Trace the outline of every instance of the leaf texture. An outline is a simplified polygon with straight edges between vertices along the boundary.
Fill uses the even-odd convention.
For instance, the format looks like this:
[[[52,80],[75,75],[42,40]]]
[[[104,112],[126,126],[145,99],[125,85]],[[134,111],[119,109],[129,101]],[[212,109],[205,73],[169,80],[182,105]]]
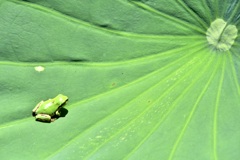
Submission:
[[[82,0],[78,1],[72,0],[67,1],[61,0],[0,0],[0,101],[1,105],[0,124],[0,151],[1,159],[65,159],[120,160],[125,159],[138,160],[184,160],[188,159],[205,160],[215,160],[238,159],[240,146],[240,127],[239,123],[240,103],[240,45],[239,32],[240,28],[239,17],[240,4],[238,0],[202,0],[198,1],[176,0]],[[237,26],[238,35],[229,51],[222,52],[213,50],[208,44],[206,37],[206,33],[212,22],[217,18],[221,18],[229,24]],[[39,101],[54,97],[60,93],[67,95],[69,99],[65,107],[68,112],[65,117],[61,117],[54,122],[49,124],[38,122],[31,115],[31,111]],[[35,69],[39,66],[43,67],[43,72]]]

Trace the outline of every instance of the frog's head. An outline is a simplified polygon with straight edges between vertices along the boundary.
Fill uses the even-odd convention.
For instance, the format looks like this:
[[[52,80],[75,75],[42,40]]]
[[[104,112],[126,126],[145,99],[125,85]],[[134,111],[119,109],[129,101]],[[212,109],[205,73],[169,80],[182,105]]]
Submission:
[[[60,94],[54,98],[54,103],[60,106],[65,103],[68,99],[68,97],[61,94]]]

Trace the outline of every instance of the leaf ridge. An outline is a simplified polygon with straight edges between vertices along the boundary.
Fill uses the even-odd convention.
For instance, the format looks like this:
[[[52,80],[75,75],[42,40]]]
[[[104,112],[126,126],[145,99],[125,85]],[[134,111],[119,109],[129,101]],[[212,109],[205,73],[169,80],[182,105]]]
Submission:
[[[201,41],[203,42],[192,44],[194,45],[187,45],[180,48],[176,48],[164,51],[165,52],[160,52],[153,54],[148,55],[135,58],[127,60],[116,61],[110,62],[112,61],[106,62],[99,62],[81,61],[60,61],[42,62],[27,62],[21,61],[16,62],[10,61],[0,61],[0,65],[5,65],[20,66],[24,66],[29,67],[27,66],[33,67],[39,65],[46,65],[50,66],[59,65],[71,65],[90,66],[110,66],[117,65],[130,64],[138,62],[143,62],[147,60],[154,60],[159,59],[165,56],[170,56],[174,54],[176,54],[176,52],[184,51],[185,50],[202,45],[206,41]]]
[[[211,14],[209,13],[211,13],[211,9],[209,5],[208,5],[206,0],[201,0],[202,4],[203,4],[204,8],[208,10],[207,13],[210,21],[208,21],[208,25],[209,24],[213,21],[213,18]]]
[[[220,17],[219,12],[219,5],[218,0],[214,0],[215,11],[217,11],[213,13],[215,13],[215,17]]]
[[[238,95],[240,98],[240,89],[238,81],[236,69],[235,69],[232,55],[230,51],[229,50],[228,55],[231,66],[232,73],[234,81],[235,84],[237,89]]]
[[[226,67],[226,56],[223,56],[224,58],[222,62],[223,62],[220,80],[219,81],[219,86],[217,91],[217,95],[215,105],[214,113],[213,118],[214,116],[213,123],[213,155],[214,160],[217,160],[218,159],[217,146],[217,128],[218,122],[217,124],[218,118],[218,112],[220,99],[222,88],[224,76],[225,71]],[[218,65],[216,66],[218,66],[222,63],[218,63]]]
[[[138,7],[144,9],[150,13],[155,14],[170,20],[174,22],[178,23],[184,26],[192,29],[200,33],[205,34],[205,32],[200,28],[187,22],[182,20],[178,18],[175,18],[174,16],[166,14],[167,13],[160,12],[160,11],[145,4],[140,2],[137,2],[130,0],[129,1]]]
[[[235,15],[237,15],[238,10],[239,12],[240,3],[236,1],[238,1],[239,0],[235,0],[235,1],[231,3],[227,11],[227,12],[233,8],[231,8],[233,5],[234,8],[231,14],[230,13],[230,17],[227,19],[228,23],[232,21]]]
[[[217,67],[215,66],[214,70],[204,87],[198,97],[195,104],[194,105],[185,123],[185,124],[182,129],[176,141],[170,154],[168,159],[171,160],[172,160],[175,153],[179,144],[181,139],[182,139],[185,132],[197,108],[199,103],[204,95],[204,94],[208,88],[211,83],[213,78],[217,71]],[[205,66],[205,71],[210,66],[210,62],[206,68]],[[213,62],[213,61],[214,60],[210,61]]]
[[[200,17],[197,13],[196,15],[196,12],[195,12],[189,7],[185,1],[181,0],[177,0],[178,3],[191,15],[206,29],[208,28],[206,24]]]

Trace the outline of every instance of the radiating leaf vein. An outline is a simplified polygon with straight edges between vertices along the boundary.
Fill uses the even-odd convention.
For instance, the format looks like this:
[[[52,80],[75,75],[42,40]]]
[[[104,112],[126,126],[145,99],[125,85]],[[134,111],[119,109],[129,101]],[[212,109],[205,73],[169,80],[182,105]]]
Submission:
[[[171,160],[172,160],[174,155],[181,140],[182,139],[185,132],[190,123],[195,112],[201,100],[212,81],[217,71],[217,68],[216,65],[210,77],[205,85],[205,87],[203,88],[201,93],[199,94],[197,99],[195,103],[190,112],[189,116],[188,116],[186,121],[176,141],[170,154],[168,159]],[[208,63],[207,67],[205,67],[205,70],[210,68],[210,64],[214,63],[213,58],[210,62],[212,63]],[[204,73],[203,71],[202,73]]]
[[[216,96],[217,94],[215,105],[213,119],[214,117],[213,126],[213,150],[214,160],[217,160],[218,159],[217,144],[217,137],[218,123],[219,105],[222,89],[223,82],[224,78],[224,75],[226,67],[226,56],[222,57],[220,57],[221,61],[215,66],[217,66],[221,65],[223,67],[218,67],[222,69],[221,72],[221,76],[219,82],[217,93]]]
[[[178,23],[184,26],[192,29],[200,33],[205,34],[205,31],[203,29],[189,23],[180,19],[175,17],[176,16],[169,15],[165,13],[161,12],[160,11],[153,8],[143,3],[139,2],[137,2],[130,0],[131,2],[132,3],[140,8],[142,8],[153,14],[155,14],[170,20],[174,22]]]

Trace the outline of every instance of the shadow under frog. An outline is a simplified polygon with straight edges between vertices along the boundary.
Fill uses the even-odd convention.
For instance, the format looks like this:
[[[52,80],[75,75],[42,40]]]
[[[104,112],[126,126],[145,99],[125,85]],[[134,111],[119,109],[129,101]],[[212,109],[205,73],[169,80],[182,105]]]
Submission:
[[[38,103],[32,111],[32,115],[35,116],[37,122],[38,121],[43,122],[50,123],[54,121],[60,117],[64,117],[67,115],[68,111],[67,109],[63,108],[67,101],[68,101],[68,97],[64,95],[60,94],[55,97],[56,98],[45,100],[47,101],[42,101]]]

